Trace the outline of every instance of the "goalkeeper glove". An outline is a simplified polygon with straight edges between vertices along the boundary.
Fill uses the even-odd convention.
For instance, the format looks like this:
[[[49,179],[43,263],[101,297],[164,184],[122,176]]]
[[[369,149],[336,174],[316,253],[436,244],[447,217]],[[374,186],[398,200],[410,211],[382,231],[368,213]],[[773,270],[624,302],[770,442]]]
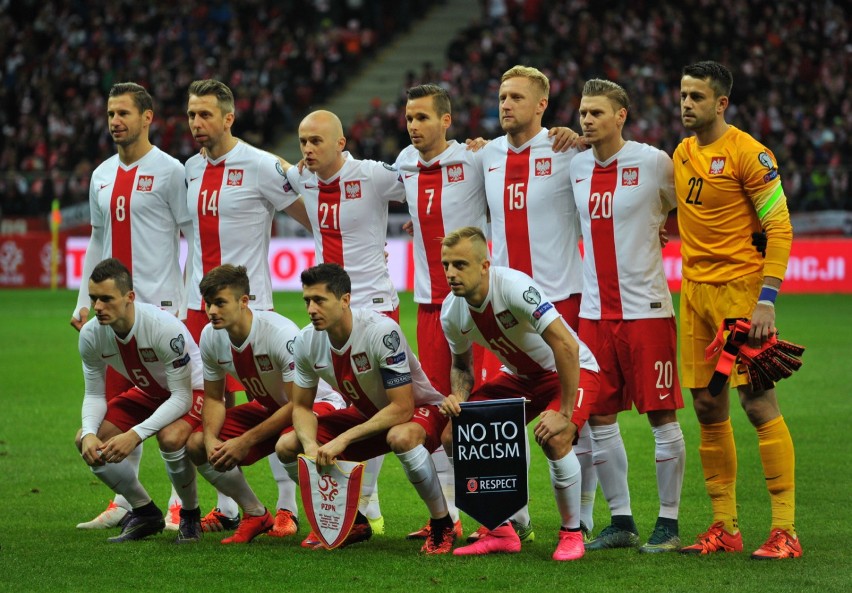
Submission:
[[[753,348],[747,345],[748,333],[752,325],[745,319],[725,319],[722,324],[715,340],[705,351],[705,359],[709,359],[721,349],[723,349],[708,388],[711,394],[716,397],[722,390],[729,377],[735,363],[739,363],[749,375],[751,386],[754,391],[764,391],[773,387],[778,380],[791,376],[802,364],[801,357],[805,350],[802,346],[778,339],[775,333],[758,348]],[[722,338],[725,330],[729,331],[727,339]]]

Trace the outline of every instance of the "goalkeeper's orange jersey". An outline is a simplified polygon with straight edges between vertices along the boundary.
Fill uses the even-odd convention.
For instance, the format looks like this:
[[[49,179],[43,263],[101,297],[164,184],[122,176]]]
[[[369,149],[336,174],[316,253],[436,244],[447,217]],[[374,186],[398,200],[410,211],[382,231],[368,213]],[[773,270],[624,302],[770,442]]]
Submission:
[[[773,154],[748,134],[731,125],[723,136],[711,144],[699,147],[695,137],[684,138],[673,155],[675,184],[678,204],[678,221],[681,238],[682,275],[690,281],[721,284],[745,275],[763,270],[765,275],[784,279],[792,238],[792,229],[783,190]],[[753,247],[751,234],[762,229],[767,232],[768,244],[765,258]]]

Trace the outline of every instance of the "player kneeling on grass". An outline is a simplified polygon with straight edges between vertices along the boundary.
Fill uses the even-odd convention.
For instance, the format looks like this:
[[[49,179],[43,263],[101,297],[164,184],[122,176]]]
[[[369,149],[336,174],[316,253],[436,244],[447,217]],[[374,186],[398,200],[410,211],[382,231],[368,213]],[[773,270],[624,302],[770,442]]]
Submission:
[[[188,446],[193,461],[203,476],[220,491],[237,501],[245,515],[233,535],[222,540],[222,544],[247,543],[262,533],[282,537],[294,535],[298,529],[295,489],[290,489],[285,507],[278,509],[274,519],[249,486],[239,467],[249,465],[271,454],[281,433],[292,425],[292,405],[289,400],[294,373],[293,342],[300,329],[291,321],[273,311],[253,311],[249,306],[250,285],[245,267],[226,264],[209,270],[200,283],[200,290],[210,322],[202,331],[200,344],[204,378],[203,425],[190,438]],[[250,402],[225,409],[225,385],[227,373],[243,384]],[[318,413],[343,407],[344,403],[338,394],[327,388],[313,409]]]
[[[95,267],[88,282],[91,310],[97,314],[82,327],[79,338],[79,349],[83,364],[85,393],[82,410],[82,428],[75,443],[95,475],[115,492],[124,496],[133,505],[120,535],[108,539],[111,543],[137,540],[162,531],[165,526],[163,514],[145,490],[128,458],[143,440],[156,433],[169,477],[181,499],[180,525],[176,543],[197,541],[202,536],[194,465],[188,458],[184,445],[193,428],[201,424],[200,409],[203,397],[199,351],[185,326],[170,313],[148,304],[136,303],[130,272],[118,259],[106,259]],[[133,387],[106,402],[105,378],[108,365],[133,383]]]
[[[585,554],[580,524],[581,468],[572,445],[588,416],[588,406],[596,397],[599,384],[597,363],[589,350],[576,336],[532,278],[512,269],[489,265],[486,238],[478,227],[463,227],[447,235],[442,241],[441,259],[451,291],[442,305],[441,322],[453,356],[451,375],[452,392],[441,405],[441,413],[455,417],[462,411],[458,402],[527,397],[529,418],[541,417],[534,430],[535,438],[548,459],[551,481],[561,519],[558,545],[552,557],[556,560],[576,560]],[[498,552],[519,553],[522,540],[507,520],[471,544],[454,550],[454,555],[480,555]],[[474,342],[492,351],[507,368],[472,392],[472,346]],[[449,424],[442,435],[445,451],[452,452],[452,430]]]
[[[339,265],[325,263],[305,270],[301,275],[303,296],[312,325],[302,330],[295,343],[296,374],[293,389],[293,432],[283,435],[276,446],[276,451],[293,479],[298,480],[297,457],[302,451],[321,465],[330,465],[337,459],[361,461],[392,451],[397,455],[407,476],[428,508],[430,515],[430,536],[420,550],[427,554],[448,554],[455,539],[453,524],[430,453],[440,446],[440,434],[447,422],[437,409],[444,397],[432,387],[397,323],[388,317],[370,310],[350,308],[351,283],[348,275]],[[325,380],[351,404],[348,408],[318,417],[311,412],[320,379]],[[344,545],[370,538],[371,529],[365,517],[360,512]]]

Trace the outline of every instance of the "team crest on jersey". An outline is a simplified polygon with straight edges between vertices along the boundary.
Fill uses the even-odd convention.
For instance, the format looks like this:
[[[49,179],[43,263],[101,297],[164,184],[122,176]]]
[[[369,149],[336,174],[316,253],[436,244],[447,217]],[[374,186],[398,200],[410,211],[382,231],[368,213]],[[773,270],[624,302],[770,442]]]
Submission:
[[[546,158],[535,159],[534,165],[535,173],[535,177],[542,176],[550,176],[552,171],[551,158]]]
[[[149,192],[152,190],[154,181],[154,176],[150,175],[140,175],[137,181],[137,185],[136,190],[143,192]]]
[[[639,167],[627,167],[622,170],[621,181],[621,186],[638,186],[639,182]]]
[[[149,348],[140,348],[139,352],[144,362],[150,363],[158,361],[157,355],[153,349]]]
[[[344,183],[344,191],[346,199],[359,199],[362,197],[361,184],[360,180],[356,180],[354,181],[349,181]]]
[[[516,319],[509,310],[506,310],[501,312],[496,315],[497,318],[500,322],[504,329],[509,329],[519,324]]]
[[[390,334],[386,334],[383,338],[383,344],[390,350],[395,352],[398,348],[401,342],[399,334],[395,329]]]
[[[725,165],[726,161],[726,157],[718,156],[711,159],[710,165],[709,174],[714,175],[721,174],[724,170]]]
[[[371,370],[371,365],[367,354],[362,352],[363,353],[357,353],[352,356],[352,359],[355,365],[357,372],[362,373]]]
[[[179,355],[183,353],[185,346],[185,340],[183,335],[179,334],[177,337],[173,338],[170,342],[170,347],[172,351]]]
[[[271,372],[273,369],[273,365],[271,360],[269,356],[265,354],[261,355],[256,355],[255,359],[259,368],[261,372]]]
[[[227,173],[227,186],[231,186],[235,187],[242,186],[244,170],[240,169],[230,169]]]
[[[528,303],[536,306],[540,304],[541,300],[541,296],[538,290],[531,286],[523,293],[523,299]]]
[[[463,164],[458,164],[456,165],[452,165],[447,167],[447,174],[448,182],[452,183],[464,181],[464,171]]]

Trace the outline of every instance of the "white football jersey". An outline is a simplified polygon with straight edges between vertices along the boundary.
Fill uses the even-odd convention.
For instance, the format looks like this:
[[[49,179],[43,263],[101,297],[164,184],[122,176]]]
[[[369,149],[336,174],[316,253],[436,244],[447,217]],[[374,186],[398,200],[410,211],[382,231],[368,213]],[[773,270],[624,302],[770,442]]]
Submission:
[[[441,322],[451,350],[454,354],[462,354],[468,351],[474,342],[492,351],[510,372],[520,375],[527,376],[556,370],[553,352],[541,335],[550,324],[556,320],[564,324],[580,346],[580,367],[592,371],[598,371],[598,365],[592,353],[562,318],[539,284],[524,273],[504,267],[491,266],[489,273],[489,289],[487,297],[481,306],[476,308],[470,306],[464,298],[449,294],[442,305]]]
[[[597,162],[591,149],[577,155],[570,164],[573,193],[580,217],[585,253],[583,262],[584,286],[580,316],[589,319],[631,319],[672,317],[674,313],[663,264],[659,230],[670,210],[676,207],[672,160],[667,154],[646,144],[629,141],[618,152],[605,162]]]
[[[414,302],[441,304],[449,291],[441,260],[441,239],[450,232],[464,226],[475,226],[487,233],[487,203],[485,198],[483,174],[479,153],[468,150],[466,146],[451,139],[446,150],[428,162],[422,161],[416,148],[409,146],[400,153],[395,164],[405,188],[405,195],[413,225],[414,279]]]
[[[183,279],[179,261],[180,252],[179,225],[187,223],[190,218],[186,205],[186,189],[184,181],[184,169],[180,162],[154,146],[144,157],[131,165],[123,165],[117,154],[100,164],[92,174],[89,194],[90,218],[94,233],[101,233],[101,251],[91,258],[86,257],[76,311],[91,304],[88,295],[88,280],[95,265],[105,259],[112,257],[119,259],[131,272],[138,301],[155,305],[177,315],[183,296]],[[96,242],[90,242],[89,249],[93,249]]]
[[[133,429],[144,439],[186,414],[192,403],[192,391],[203,389],[200,352],[185,325],[172,314],[149,304],[135,302],[134,325],[126,337],[120,339],[110,326],[100,325],[94,315],[81,329],[78,345],[82,362],[85,385],[85,395],[83,411],[83,434],[96,434],[106,412],[105,389],[106,367],[111,366],[154,400],[162,401],[159,408],[144,422]]]
[[[188,290],[188,308],[198,310],[202,309],[199,284],[203,276],[214,267],[227,263],[246,266],[252,292],[250,306],[257,311],[273,309],[271,281],[268,257],[272,224],[275,210],[282,210],[297,200],[298,196],[292,191],[278,157],[239,141],[232,150],[214,161],[198,154],[189,159],[186,164],[187,200],[189,212],[193,219],[194,237],[192,276]]]
[[[227,331],[214,329],[209,323],[202,331],[200,345],[204,379],[211,381],[223,380],[227,373],[238,379],[245,388],[248,396],[270,410],[274,410],[285,405],[288,401],[284,387],[284,382],[292,382],[295,376],[294,341],[300,330],[291,320],[272,311],[253,311],[252,323],[249,335],[243,344],[237,348],[231,343]],[[316,401],[326,401],[338,408],[345,407],[342,398],[325,385],[318,392]]]
[[[333,348],[325,331],[317,331],[310,325],[303,328],[295,343],[296,372],[295,383],[304,388],[315,387],[320,379],[325,380],[365,417],[370,418],[389,404],[385,390],[408,384],[412,385],[415,407],[429,404],[440,405],[444,397],[432,387],[419,362],[412,352],[398,324],[388,317],[372,310],[352,308],[353,322],[351,336],[342,349]]]
[[[576,209],[570,193],[569,164],[577,153],[575,148],[563,153],[553,152],[547,129],[543,129],[525,145],[516,148],[510,145],[506,135],[494,140],[481,149],[486,193],[491,219],[493,264],[518,270],[533,277],[552,299],[559,301],[582,292],[582,270],[578,244],[580,232]]]
[[[390,165],[372,160],[358,160],[351,158],[348,152],[343,152],[346,159],[342,168],[333,179],[324,180],[304,167],[301,176],[294,165],[288,170],[287,177],[293,187],[302,195],[313,230],[317,263],[336,263],[344,267],[350,277],[352,285],[351,300],[352,306],[380,311],[391,311],[398,307],[399,299],[385,262],[385,250],[389,201],[403,202],[405,198],[404,190],[398,181],[398,173]]]

